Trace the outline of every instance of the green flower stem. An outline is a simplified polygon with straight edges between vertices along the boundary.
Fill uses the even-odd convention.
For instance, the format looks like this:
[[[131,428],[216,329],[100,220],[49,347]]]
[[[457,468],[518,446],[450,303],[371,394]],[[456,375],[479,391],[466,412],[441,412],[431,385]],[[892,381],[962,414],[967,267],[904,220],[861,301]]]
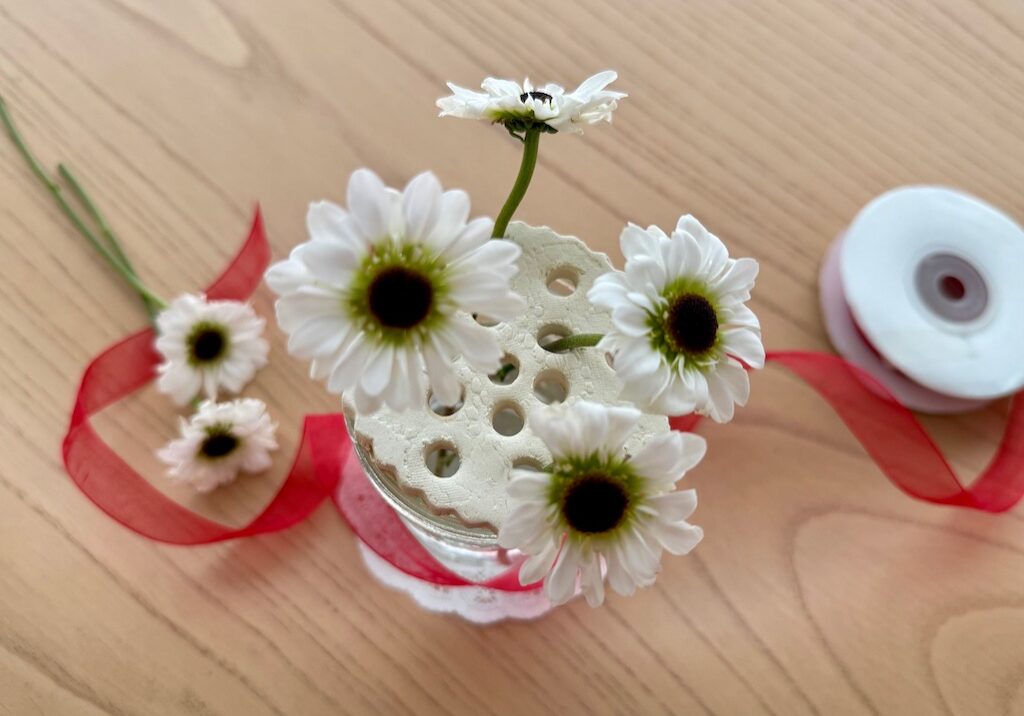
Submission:
[[[0,97],[0,119],[16,148],[29,166],[32,172],[52,196],[61,210],[76,229],[93,247],[122,277],[136,292],[147,307],[162,307],[167,305],[149,290],[132,271],[103,245],[64,198],[60,187],[51,179],[31,152],[15,126],[2,97]]]
[[[541,130],[536,128],[530,128],[525,131],[523,142],[523,155],[518,175],[512,189],[501,210],[495,222],[492,238],[504,238],[506,233],[509,222],[523,199],[529,186],[536,166]]]
[[[575,349],[596,346],[599,341],[603,338],[603,334],[575,334],[560,339],[543,347],[548,351],[558,353]]]
[[[85,191],[80,183],[67,167],[62,162],[58,167],[58,173],[68,184],[77,198],[84,206],[99,228],[101,236],[107,241],[109,250],[121,263],[124,267],[137,276],[137,273],[122,248],[119,242],[107,223],[105,218]]]
[[[110,252],[122,265],[129,272],[138,279],[138,274],[123,249],[119,241],[103,215],[84,189],[81,184],[66,165],[60,163],[58,167],[58,173],[68,184],[77,198],[86,209],[99,229],[101,235],[107,242]],[[167,306],[161,300],[154,301],[151,296],[140,294],[142,301],[151,321],[155,319],[156,314]]]

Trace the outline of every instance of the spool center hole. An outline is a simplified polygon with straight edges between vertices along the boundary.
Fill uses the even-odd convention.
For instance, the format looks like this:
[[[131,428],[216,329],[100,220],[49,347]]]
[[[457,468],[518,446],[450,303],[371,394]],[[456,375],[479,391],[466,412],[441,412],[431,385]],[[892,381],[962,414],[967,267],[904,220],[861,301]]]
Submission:
[[[954,254],[941,252],[928,255],[920,260],[916,267],[913,279],[917,297],[922,308],[941,320],[957,323],[966,323],[978,320],[984,315],[990,300],[987,282],[977,267],[968,259]]]
[[[966,288],[962,280],[952,275],[943,275],[939,281],[939,289],[943,296],[948,299],[954,301],[958,301],[964,298],[966,292]]]

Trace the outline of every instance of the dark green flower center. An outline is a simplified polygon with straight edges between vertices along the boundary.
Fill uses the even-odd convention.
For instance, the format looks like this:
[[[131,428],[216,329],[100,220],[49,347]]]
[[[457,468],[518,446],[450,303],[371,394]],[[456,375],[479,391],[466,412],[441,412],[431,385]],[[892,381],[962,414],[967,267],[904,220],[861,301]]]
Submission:
[[[538,91],[532,91],[528,92],[525,92],[520,95],[520,101],[524,102],[529,98],[550,103],[553,98],[550,94]]]
[[[715,309],[707,298],[698,294],[688,293],[676,297],[670,305],[666,315],[665,331],[672,342],[679,351],[690,354],[702,354],[713,348],[717,339],[719,324]]]
[[[217,431],[209,433],[200,446],[200,453],[205,457],[213,459],[224,457],[233,452],[239,445],[240,441],[228,431],[217,430]]]
[[[215,362],[223,357],[228,345],[227,339],[224,328],[220,326],[207,324],[200,324],[195,327],[187,339],[189,350],[189,355],[193,363],[208,363]]]
[[[602,473],[588,473],[577,478],[566,490],[563,497],[562,511],[566,521],[572,529],[580,533],[593,534],[606,532],[615,528],[622,522],[629,506],[629,496],[625,487],[621,481]]]
[[[434,299],[434,289],[430,280],[419,272],[399,266],[384,269],[374,277],[369,286],[367,295],[369,310],[378,323],[385,328],[408,329],[415,327],[430,315]]]

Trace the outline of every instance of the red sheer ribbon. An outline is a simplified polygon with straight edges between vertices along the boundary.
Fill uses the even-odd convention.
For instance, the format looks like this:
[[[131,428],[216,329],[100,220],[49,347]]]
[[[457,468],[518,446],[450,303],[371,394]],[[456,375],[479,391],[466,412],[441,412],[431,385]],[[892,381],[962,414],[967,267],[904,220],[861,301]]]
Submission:
[[[90,418],[106,407],[142,388],[154,378],[159,359],[153,347],[154,332],[150,329],[134,334],[103,352],[89,364],[82,378],[63,446],[64,463],[69,476],[84,494],[111,517],[137,533],[157,541],[186,545],[203,544],[280,530],[301,521],[315,509],[331,491],[351,446],[337,437],[344,434],[344,420],[339,415],[315,415],[306,417],[301,444],[290,473],[275,497],[257,517],[242,528],[227,527],[195,514],[160,493],[116,454],[96,433]],[[270,251],[258,206],[248,238],[228,268],[205,292],[212,299],[245,300],[255,291],[270,260]]]
[[[327,496],[332,496],[340,513],[363,543],[396,568],[416,578],[444,586],[481,586],[508,591],[536,589],[519,585],[516,564],[487,582],[476,583],[452,573],[429,554],[372,486],[360,467],[340,414],[306,416],[301,442],[288,477],[267,507],[248,524],[240,528],[227,527],[197,515],[161,494],[117,455],[95,432],[90,419],[99,411],[138,390],[154,378],[159,358],[153,348],[153,330],[145,330],[129,337],[103,352],[89,364],[82,379],[63,446],[65,469],[82,492],[111,517],[135,532],[156,541],[185,545],[204,544],[282,530],[307,518]],[[767,360],[787,367],[825,398],[892,482],[909,495],[928,502],[998,512],[1012,508],[1024,495],[1024,398],[1015,397],[1001,444],[991,463],[970,487],[965,487],[913,414],[861,369],[832,354],[794,351],[770,353]],[[271,256],[258,206],[249,237],[227,269],[206,291],[209,298],[247,300],[257,288]],[[696,415],[671,419],[673,429],[691,431],[700,419]]]
[[[335,503],[339,511],[356,535],[377,554],[402,572],[421,580],[444,586],[481,586],[503,591],[526,591],[538,588],[540,583],[524,586],[520,585],[518,578],[519,562],[511,563],[508,569],[491,579],[483,582],[474,582],[463,578],[444,567],[422,546],[403,524],[397,514],[384,500],[370,482],[353,451],[344,468],[341,484],[335,495]]]
[[[970,508],[995,513],[1011,510],[1024,496],[1024,393],[1018,393],[1012,400],[1010,412],[1000,445],[986,469],[967,487],[961,482],[941,451],[911,411],[902,404],[880,383],[864,370],[836,355],[810,351],[774,351],[767,354],[767,362],[784,366],[800,378],[829,404],[892,483],[906,494],[929,503]],[[700,421],[700,415],[689,415],[670,418],[670,426],[677,431],[691,432]]]
[[[782,351],[768,353],[768,361],[785,366],[821,395],[831,406],[890,480],[908,495],[931,503],[971,508],[994,513],[1008,510],[1018,503],[1024,494],[1024,394],[1014,395],[1003,437],[995,455],[986,468],[968,488],[964,486],[937,446],[912,413],[885,388],[865,371],[835,355],[802,351]]]

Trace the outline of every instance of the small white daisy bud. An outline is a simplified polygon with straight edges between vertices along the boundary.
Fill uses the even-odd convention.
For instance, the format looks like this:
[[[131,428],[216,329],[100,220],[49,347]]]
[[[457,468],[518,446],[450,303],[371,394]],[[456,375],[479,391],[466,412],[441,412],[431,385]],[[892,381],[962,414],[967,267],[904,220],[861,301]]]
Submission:
[[[272,461],[269,453],[278,448],[275,436],[277,426],[271,419],[263,402],[256,399],[240,399],[224,403],[204,402],[189,420],[182,419],[180,424],[181,436],[157,452],[157,457],[169,466],[168,475],[177,481],[188,484],[202,494],[234,480],[238,472],[257,473],[269,468]]]
[[[265,321],[256,315],[249,303],[234,301],[208,301],[202,296],[185,294],[179,297],[156,316],[157,336],[155,347],[164,360],[158,367],[157,390],[168,395],[179,405],[184,405],[201,395],[214,401],[221,389],[231,393],[239,393],[261,367],[266,366],[269,345],[262,337]]]

